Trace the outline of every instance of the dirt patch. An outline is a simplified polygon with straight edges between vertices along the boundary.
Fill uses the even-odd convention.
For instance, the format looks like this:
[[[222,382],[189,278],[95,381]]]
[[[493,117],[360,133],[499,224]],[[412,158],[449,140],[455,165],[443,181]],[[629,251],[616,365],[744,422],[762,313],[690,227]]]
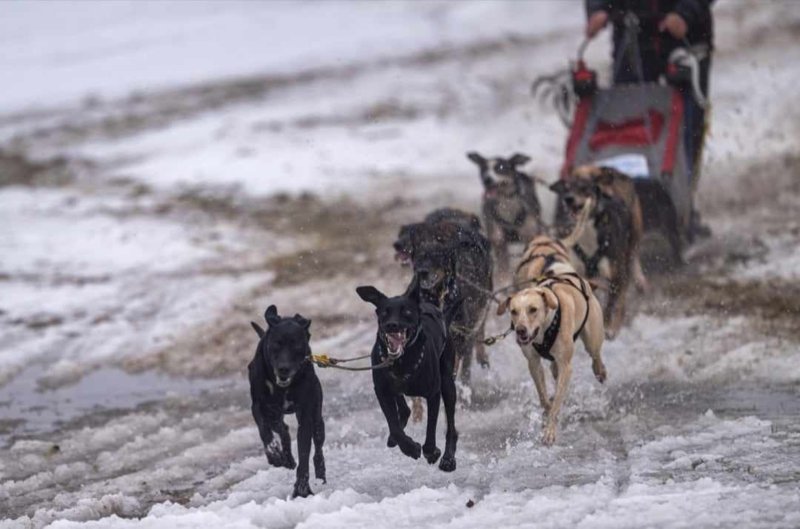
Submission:
[[[171,374],[200,377],[214,377],[243,372],[252,355],[256,338],[249,324],[251,318],[260,321],[266,302],[277,304],[279,308],[287,307],[312,319],[314,339],[330,337],[359,322],[358,317],[347,310],[348,303],[358,303],[351,286],[360,281],[374,281],[378,276],[402,280],[404,275],[393,261],[391,245],[399,225],[395,218],[408,208],[402,199],[375,206],[360,205],[346,198],[327,202],[309,194],[297,196],[280,195],[256,200],[231,190],[216,192],[198,191],[183,191],[174,201],[171,213],[178,214],[183,210],[228,218],[303,242],[301,250],[269,257],[270,248],[255,249],[267,256],[262,271],[272,271],[274,276],[238,299],[234,307],[211,321],[184,333],[169,345],[147,357],[128,360],[122,366],[127,370],[137,372],[156,368]],[[220,270],[219,273],[233,273],[235,270]]]
[[[320,115],[310,115],[287,121],[276,120],[259,122],[252,127],[257,131],[268,130],[272,132],[279,132],[288,128],[305,129],[312,129],[324,127],[354,127],[380,123],[413,121],[424,115],[433,114],[443,118],[449,110],[444,103],[434,108],[425,109],[407,104],[394,100],[387,100],[374,103],[364,108],[356,110],[349,114],[337,114],[324,116]]]
[[[790,280],[780,279],[758,280],[748,280],[724,278],[718,276],[692,277],[677,275],[661,282],[657,306],[645,307],[643,311],[664,315],[673,312],[684,315],[711,315],[719,317],[745,316],[753,329],[767,335],[775,335],[791,340],[797,340],[796,331],[797,322],[800,317],[800,285]]]
[[[16,185],[31,186],[64,186],[70,184],[74,179],[74,175],[70,168],[70,163],[66,157],[57,157],[42,161],[34,161],[28,158],[23,154],[0,149],[0,187]]]
[[[379,251],[389,249],[398,225],[390,219],[392,213],[404,207],[407,203],[400,198],[379,206],[365,206],[346,198],[326,202],[309,192],[296,196],[281,194],[255,200],[231,189],[213,191],[195,189],[182,191],[173,202],[175,208],[186,208],[256,226],[281,235],[306,240],[302,250],[267,258],[265,266],[275,272],[274,287],[284,287],[338,275],[353,275],[364,269],[384,265],[378,257]],[[270,254],[268,247],[264,254]]]
[[[311,237],[311,247],[293,254],[276,257],[269,264],[276,273],[274,281],[275,286],[287,286],[334,275],[353,275],[365,268],[373,268],[381,264],[377,256],[381,249],[389,247],[391,240],[389,233],[394,228],[387,223],[384,212],[374,209],[368,209],[348,202],[336,205],[306,204],[301,207],[290,207],[290,215],[282,217],[284,228]]]
[[[796,196],[800,191],[800,184],[797,177],[800,173],[800,155],[788,154],[780,158],[757,161],[737,170],[735,174],[725,176],[725,186],[716,185],[713,189],[700,189],[700,210],[705,213],[723,215],[735,211],[751,210],[760,205],[773,206],[777,200],[785,198],[787,194]],[[719,182],[720,178],[713,181]]]

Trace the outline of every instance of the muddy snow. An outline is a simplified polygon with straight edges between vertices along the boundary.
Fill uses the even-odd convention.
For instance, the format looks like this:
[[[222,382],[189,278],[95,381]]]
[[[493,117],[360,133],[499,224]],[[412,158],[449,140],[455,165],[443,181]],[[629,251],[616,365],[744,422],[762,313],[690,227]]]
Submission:
[[[632,297],[630,320],[618,338],[603,348],[610,379],[601,387],[591,375],[589,357],[580,351],[556,446],[540,445],[541,415],[523,357],[510,340],[490,349],[491,369],[474,371],[472,387],[460,387],[458,469],[450,475],[385,447],[386,427],[368,375],[318,369],[325,393],[327,484],[312,481],[313,498],[290,500],[295,473],[267,465],[250,412],[245,368],[257,343],[248,321],[259,321],[268,303],[310,317],[314,352],[346,357],[368,352],[373,338],[373,311],[354,294],[354,286],[371,283],[395,292],[408,282],[408,271],[393,263],[391,243],[399,225],[447,204],[478,212],[481,183],[464,152],[529,153],[536,174],[554,180],[567,134],[553,111],[530,99],[530,80],[565,66],[578,44],[584,13],[580,2],[477,2],[5,4],[0,22],[0,68],[5,78],[0,103],[0,522],[0,528],[325,527],[786,527],[800,527],[800,254],[800,114],[795,103],[800,12],[792,2],[724,2],[715,6],[718,35],[712,82],[713,113],[699,203],[715,237],[690,249],[686,268],[670,276],[653,276],[653,293]],[[609,68],[607,34],[590,46],[588,60],[602,70]],[[491,333],[507,326],[499,317],[488,322]],[[541,189],[546,211],[552,211],[552,197]],[[409,431],[418,440],[425,430],[415,423]]]

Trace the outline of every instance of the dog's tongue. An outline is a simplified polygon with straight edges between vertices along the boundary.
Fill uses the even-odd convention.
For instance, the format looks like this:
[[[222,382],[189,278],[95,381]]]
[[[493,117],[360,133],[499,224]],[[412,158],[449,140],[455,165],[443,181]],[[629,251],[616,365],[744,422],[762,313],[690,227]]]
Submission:
[[[387,333],[386,335],[387,343],[388,347],[391,352],[397,352],[404,346],[405,342],[405,332],[399,332],[395,333]]]

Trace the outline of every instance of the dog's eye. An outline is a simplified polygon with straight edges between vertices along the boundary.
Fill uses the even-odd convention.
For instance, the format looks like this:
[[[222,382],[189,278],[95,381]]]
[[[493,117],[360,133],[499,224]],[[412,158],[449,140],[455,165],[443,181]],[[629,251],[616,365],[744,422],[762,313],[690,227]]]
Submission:
[[[510,312],[512,316],[516,316],[518,313],[518,311],[516,309],[512,309]]]
[[[410,309],[406,308],[405,310],[404,308],[403,314],[406,316],[410,316],[412,315],[412,311]]]
[[[537,312],[537,308],[535,307],[529,307],[528,309],[528,313],[531,314],[533,314]]]

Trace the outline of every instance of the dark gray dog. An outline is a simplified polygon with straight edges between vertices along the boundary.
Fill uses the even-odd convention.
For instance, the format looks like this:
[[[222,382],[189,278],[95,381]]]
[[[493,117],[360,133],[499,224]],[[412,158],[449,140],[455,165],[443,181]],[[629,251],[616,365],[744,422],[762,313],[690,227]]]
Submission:
[[[402,226],[394,246],[396,251],[412,263],[414,271],[420,282],[422,298],[447,312],[457,301],[462,308],[454,314],[454,320],[448,332],[456,355],[456,367],[463,381],[469,382],[473,349],[481,366],[488,367],[489,361],[483,344],[484,332],[484,319],[493,286],[491,248],[489,242],[479,230],[480,223],[475,215],[451,209],[435,210],[428,215],[425,222]]]
[[[531,160],[528,156],[518,153],[508,158],[486,158],[476,152],[470,152],[466,156],[478,166],[484,189],[482,204],[482,209],[487,235],[495,254],[495,262],[499,273],[504,277],[508,275],[510,265],[508,244],[518,242],[526,244],[541,231],[540,221],[541,209],[533,179],[517,168]]]

